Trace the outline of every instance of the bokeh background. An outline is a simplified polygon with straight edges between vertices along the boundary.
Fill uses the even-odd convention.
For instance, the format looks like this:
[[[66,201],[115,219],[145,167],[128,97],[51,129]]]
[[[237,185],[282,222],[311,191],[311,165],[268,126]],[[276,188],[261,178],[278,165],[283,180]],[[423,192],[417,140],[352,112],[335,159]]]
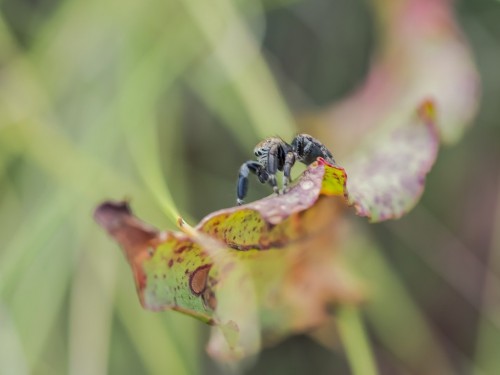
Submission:
[[[365,79],[378,43],[372,2],[359,0],[149,0],[1,0],[0,9],[0,374],[220,374],[231,370],[212,361],[203,351],[209,329],[203,324],[174,312],[154,313],[140,309],[129,268],[117,247],[92,220],[93,208],[103,200],[129,198],[136,214],[159,228],[175,229],[172,217],[178,212],[193,224],[213,210],[234,205],[236,171],[262,137],[278,134],[289,140],[298,129],[294,117],[315,113],[350,95]],[[350,218],[363,237],[350,261],[353,273],[376,289],[361,310],[380,374],[499,374],[500,370],[500,110],[500,2],[495,0],[439,1],[450,6],[469,43],[482,80],[482,100],[473,125],[458,144],[441,149],[419,205],[401,220],[372,225],[360,218]],[[292,337],[275,347],[264,349],[258,360],[237,371],[250,374],[350,374],[349,363],[333,330],[329,349],[306,335]],[[252,183],[249,200],[269,194],[268,188]]]

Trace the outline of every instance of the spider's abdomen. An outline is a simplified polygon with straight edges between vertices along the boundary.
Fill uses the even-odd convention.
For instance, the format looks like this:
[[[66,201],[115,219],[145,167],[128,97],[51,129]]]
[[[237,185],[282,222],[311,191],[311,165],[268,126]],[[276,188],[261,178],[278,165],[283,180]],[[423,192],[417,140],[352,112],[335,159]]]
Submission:
[[[270,152],[277,158],[278,162],[278,169],[282,170],[286,154],[292,147],[289,145],[279,137],[270,137],[260,142],[254,149],[254,153],[259,163],[266,167],[268,166],[269,160]]]

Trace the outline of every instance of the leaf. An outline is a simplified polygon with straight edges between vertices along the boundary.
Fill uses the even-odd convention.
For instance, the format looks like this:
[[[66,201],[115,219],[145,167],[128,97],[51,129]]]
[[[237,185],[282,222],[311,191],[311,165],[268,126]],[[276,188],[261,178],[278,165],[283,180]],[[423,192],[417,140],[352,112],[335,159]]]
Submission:
[[[218,359],[236,359],[256,353],[262,344],[279,340],[293,333],[306,331],[321,324],[328,316],[327,309],[335,302],[355,300],[360,297],[355,286],[339,265],[334,251],[339,240],[339,216],[344,207],[342,197],[355,207],[358,214],[377,221],[400,217],[415,205],[423,191],[425,178],[436,158],[440,140],[452,142],[458,139],[476,111],[478,78],[466,45],[460,38],[447,2],[426,2],[411,0],[396,3],[383,0],[375,3],[382,25],[382,49],[365,85],[353,96],[316,117],[308,124],[308,128],[331,148],[346,170],[330,165],[321,159],[311,165],[286,194],[266,198],[247,205],[220,210],[209,215],[193,228],[178,220],[182,232],[158,231],[134,217],[126,203],[105,203],[96,210],[95,218],[122,246],[133,272],[139,297],[144,307],[151,310],[177,310],[214,326],[208,348],[209,353]]]
[[[380,32],[380,46],[375,55],[374,63],[363,85],[354,94],[317,115],[304,118],[303,125],[304,130],[314,135],[327,145],[344,167],[349,177],[348,188],[351,203],[355,205],[359,215],[369,217],[373,222],[402,217],[417,203],[422,193],[426,176],[435,161],[440,141],[452,143],[458,140],[477,112],[479,97],[479,78],[469,48],[453,18],[452,2],[440,1],[403,0],[398,2],[383,0],[373,2]]]
[[[268,197],[246,205],[221,210],[207,216],[193,229],[180,222],[183,232],[157,231],[134,217],[127,203],[105,202],[96,209],[95,218],[122,247],[133,272],[140,301],[146,309],[157,311],[170,309],[183,312],[215,327],[208,348],[211,354],[220,359],[234,359],[257,352],[263,343],[279,340],[292,333],[307,330],[320,324],[328,315],[328,306],[338,301],[358,299],[357,290],[349,284],[341,268],[337,264],[334,248],[337,237],[336,222],[344,201],[346,178],[344,170],[319,159],[307,169],[286,194]]]
[[[349,165],[349,180],[347,185],[349,193],[349,203],[354,205],[359,216],[368,216],[374,222],[398,218],[413,208],[424,189],[425,177],[431,168],[436,158],[439,145],[439,139],[434,121],[434,107],[432,103],[426,102],[415,112],[411,121],[391,129],[377,138],[372,139],[371,144],[354,156]]]

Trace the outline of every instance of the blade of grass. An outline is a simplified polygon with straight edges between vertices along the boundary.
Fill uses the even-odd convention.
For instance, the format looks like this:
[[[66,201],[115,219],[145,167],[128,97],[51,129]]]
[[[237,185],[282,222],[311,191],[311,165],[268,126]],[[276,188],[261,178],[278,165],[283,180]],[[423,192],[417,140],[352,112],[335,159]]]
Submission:
[[[169,189],[165,182],[160,161],[160,151],[158,141],[157,122],[155,116],[158,99],[166,88],[170,87],[198,51],[197,48],[193,48],[192,53],[184,53],[174,61],[170,59],[172,52],[172,44],[167,40],[139,64],[130,74],[130,80],[124,93],[120,98],[118,106],[119,119],[123,125],[130,150],[136,163],[136,167],[147,187],[173,222],[177,222],[180,215],[172,197]],[[165,73],[168,66],[168,75]],[[180,43],[176,40],[171,42]],[[158,78],[163,76],[163,80]]]
[[[369,302],[366,306],[367,319],[372,325],[378,339],[390,352],[410,369],[418,373],[436,373],[442,375],[452,375],[454,371],[445,353],[435,338],[431,328],[417,306],[412,300],[402,283],[380,253],[375,243],[360,235],[361,231],[359,227],[355,235],[350,237],[351,241],[345,254],[351,254],[352,269],[358,269],[364,280],[377,280],[370,284],[370,289],[368,294]],[[407,328],[411,326],[411,331]]]
[[[0,298],[0,332],[3,332],[0,336],[0,374],[12,374],[25,375],[29,374],[27,361],[26,361],[18,332],[12,319],[2,306],[2,302]]]
[[[57,235],[53,235],[47,241],[36,244],[37,251],[33,261],[23,269],[23,273],[12,286],[12,290],[4,297],[8,304],[8,310],[12,316],[19,331],[23,346],[30,369],[38,367],[39,363],[44,361],[42,354],[47,348],[46,344],[61,314],[65,296],[68,289],[71,272],[70,265],[74,252],[65,245],[72,242],[67,226],[63,225],[58,228]],[[33,291],[36,285],[36,292]]]
[[[73,280],[71,287],[68,340],[69,344],[69,373],[73,375],[84,374],[104,375],[108,373],[109,348],[114,304],[114,292],[116,281],[116,265],[120,261],[118,252],[103,252],[102,248],[105,244],[99,246],[102,241],[88,240],[93,233],[88,222],[80,234],[78,243],[84,244],[88,249],[82,253],[73,273]],[[84,219],[78,221],[83,224]]]
[[[232,3],[227,0],[218,0],[210,3],[203,3],[193,0],[182,1],[212,48],[213,54],[207,64],[215,63],[215,68],[206,73],[218,73],[221,78],[229,81],[231,88],[241,102],[250,120],[250,124],[255,130],[259,137],[263,138],[273,134],[278,134],[287,139],[291,139],[295,132],[294,122],[273,79],[268,67],[261,54],[258,45]],[[228,114],[233,101],[224,104],[223,99],[228,97],[223,95],[218,101],[210,98],[218,90],[209,90],[205,89],[199,91],[207,101],[224,117],[231,119]],[[237,134],[241,131],[239,123],[225,123]],[[215,81],[214,89],[219,84]]]
[[[482,297],[483,305],[477,332],[475,361],[479,370],[473,373],[475,375],[492,375],[497,374],[500,368],[500,359],[498,355],[498,348],[500,348],[500,304],[497,298],[500,292],[498,283],[496,279],[493,275],[500,275],[500,229],[500,194],[500,190],[499,188],[496,200],[495,216],[493,219],[494,224],[492,228],[498,228],[492,231],[492,236],[489,257],[487,261],[490,276],[486,275]],[[500,178],[497,184],[500,187]]]
[[[438,275],[442,278],[468,303],[478,311],[482,308],[477,303],[477,291],[472,280],[480,278],[483,273],[492,284],[492,292],[497,291],[496,299],[500,299],[500,272],[492,272],[484,267],[483,263],[474,252],[466,246],[438,219],[424,206],[424,205],[420,205],[412,211],[411,226],[401,222],[395,223],[387,227],[403,245],[416,254]],[[415,226],[427,235],[415,239],[413,235]],[[434,251],[424,251],[433,248],[435,243],[448,244]],[[464,273],[471,277],[463,277]]]
[[[63,135],[59,137],[58,131],[46,124],[40,128],[38,123],[34,126],[28,125],[20,138],[27,141],[21,144],[28,143],[28,147],[13,152],[22,152],[29,151],[28,155],[34,162],[38,163],[60,182],[61,186],[70,187],[70,191],[76,195],[69,194],[73,198],[79,198],[80,193],[84,193],[85,198],[90,202],[89,206],[94,204],[91,197],[95,194],[102,194],[102,188],[94,186],[96,182],[102,182],[100,177],[112,183],[106,186],[113,189],[119,186],[129,186],[120,183],[119,179],[109,178],[109,173],[97,173],[96,178],[86,173],[90,170],[94,172],[98,170],[105,171],[106,167],[101,169],[100,163],[95,163],[91,155],[92,147],[86,144],[79,152],[74,153],[72,142],[66,143],[71,146],[64,148],[59,147],[65,144]],[[30,102],[23,110],[22,114],[24,118],[29,118],[31,122],[37,123],[41,117],[39,113],[40,109],[46,107],[38,105],[43,101],[43,95],[31,94],[25,95]],[[67,219],[65,215],[75,202],[71,199],[69,205],[62,207],[57,203],[60,196],[68,197],[66,189],[55,193],[56,199],[50,198],[47,202],[47,207],[55,207],[57,219],[52,220],[48,219],[48,223],[63,222]],[[32,217],[39,222],[44,229],[50,229],[40,231],[41,235],[51,237],[56,230],[45,227],[47,210],[42,207],[33,210],[38,213]],[[48,333],[39,333],[35,328],[32,333],[38,332],[33,350],[30,349],[30,357],[35,358],[32,363],[40,356],[40,342],[45,342]],[[44,253],[44,249],[37,240],[37,236],[29,232],[29,236],[23,236],[21,232],[17,238],[26,239],[33,243],[32,252],[28,248],[28,253],[36,254],[39,250]],[[53,321],[60,305],[53,297],[53,305],[46,309],[42,322]],[[26,254],[26,248],[21,244],[20,258]],[[45,332],[50,332],[51,324],[43,324]],[[63,159],[66,165],[71,165],[73,168],[60,168]],[[68,285],[66,280],[60,279],[60,286]],[[24,270],[29,262],[25,262],[19,270]],[[11,285],[17,284],[12,278],[8,278]],[[60,250],[66,250],[67,246],[60,245]],[[93,185],[93,189],[89,191],[85,187]],[[11,144],[12,138],[4,141]],[[69,267],[60,266],[63,271]],[[102,136],[103,132],[93,132]],[[7,251],[6,254],[13,254],[13,251]],[[16,261],[10,264],[20,265]],[[84,212],[85,217],[91,212]],[[166,340],[170,340],[165,332]],[[89,163],[94,165],[89,169]],[[28,79],[33,75],[27,74]],[[63,228],[56,225],[58,230]],[[79,211],[72,214],[79,215]],[[24,228],[25,232],[31,228]],[[24,277],[21,281],[24,285]],[[54,152],[57,151],[68,151],[66,152]],[[81,174],[82,170],[86,174]],[[13,246],[11,250],[18,246]],[[30,311],[25,308],[25,312]],[[111,175],[116,174],[112,171]]]
[[[377,369],[369,342],[358,307],[347,305],[342,305],[337,309],[337,314],[340,338],[345,349],[350,367],[354,375],[374,375],[378,374]]]

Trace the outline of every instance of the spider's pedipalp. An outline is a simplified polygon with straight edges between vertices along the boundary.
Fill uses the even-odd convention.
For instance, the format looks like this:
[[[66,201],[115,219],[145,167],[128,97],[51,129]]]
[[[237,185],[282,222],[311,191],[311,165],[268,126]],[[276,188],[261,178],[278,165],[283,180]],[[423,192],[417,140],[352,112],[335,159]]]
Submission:
[[[293,151],[289,151],[286,155],[284,165],[283,172],[284,170],[283,187],[283,192],[285,192],[286,193],[288,186],[291,181],[291,170],[296,161],[295,154]]]

